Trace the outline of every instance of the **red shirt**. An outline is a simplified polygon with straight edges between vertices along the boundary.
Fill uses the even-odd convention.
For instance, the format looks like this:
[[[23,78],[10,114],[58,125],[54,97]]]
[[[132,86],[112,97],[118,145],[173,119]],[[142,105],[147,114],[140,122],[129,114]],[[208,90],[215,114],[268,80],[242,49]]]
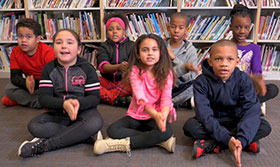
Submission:
[[[46,44],[39,42],[38,47],[35,54],[34,55],[30,57],[27,53],[23,52],[21,48],[17,46],[13,49],[11,54],[10,57],[10,69],[17,69],[22,70],[22,71],[26,76],[31,75],[33,75],[35,79],[40,79],[41,73],[45,65],[49,62],[55,58],[54,52],[52,48]]]

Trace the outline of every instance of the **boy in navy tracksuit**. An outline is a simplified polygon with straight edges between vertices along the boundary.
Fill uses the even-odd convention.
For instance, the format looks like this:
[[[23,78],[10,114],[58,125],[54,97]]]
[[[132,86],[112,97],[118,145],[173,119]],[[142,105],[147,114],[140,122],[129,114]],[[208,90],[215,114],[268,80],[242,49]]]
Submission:
[[[202,74],[194,82],[195,117],[189,119],[184,126],[184,131],[185,135],[193,137],[195,139],[194,146],[193,158],[198,158],[203,155],[214,152],[217,153],[220,151],[220,146],[227,146],[233,154],[236,162],[236,166],[241,166],[241,153],[244,148],[256,153],[259,152],[259,139],[260,139],[270,134],[271,128],[268,122],[260,118],[260,111],[261,113],[260,103],[256,94],[250,77],[245,73],[240,71],[236,66],[239,62],[237,55],[237,47],[232,41],[226,40],[222,40],[217,42],[211,47],[210,58],[202,63]]]

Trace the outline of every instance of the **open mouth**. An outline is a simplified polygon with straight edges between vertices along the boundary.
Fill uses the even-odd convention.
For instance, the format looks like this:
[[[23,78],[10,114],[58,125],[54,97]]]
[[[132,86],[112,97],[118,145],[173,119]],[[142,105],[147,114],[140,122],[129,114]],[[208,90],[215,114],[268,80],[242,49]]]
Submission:
[[[68,55],[70,53],[68,52],[63,51],[65,52],[60,52],[61,55]]]

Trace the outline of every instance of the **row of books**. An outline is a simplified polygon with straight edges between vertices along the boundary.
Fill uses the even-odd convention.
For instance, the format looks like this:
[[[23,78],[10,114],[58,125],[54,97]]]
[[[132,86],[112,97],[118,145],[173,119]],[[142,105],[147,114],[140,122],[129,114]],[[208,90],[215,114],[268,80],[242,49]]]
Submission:
[[[183,5],[182,3],[183,7],[211,7],[215,6],[216,0],[184,0]]]
[[[269,7],[279,7],[280,5],[280,1],[278,0],[262,0],[262,6]]]
[[[226,37],[230,29],[230,24],[231,20],[229,17],[223,16],[215,16],[203,17],[199,15],[195,18],[191,18],[188,28],[186,39],[191,40],[217,40],[225,38],[229,40],[230,36]]]
[[[262,67],[263,71],[280,71],[280,48],[276,46],[269,46],[264,44],[264,45],[261,46],[262,60]]]
[[[261,46],[261,50],[262,58],[261,56],[262,61],[262,65],[263,71],[280,71],[280,48],[276,46],[268,46],[264,44],[264,45]],[[9,70],[10,64],[9,55],[11,54],[12,50],[15,46],[16,45],[0,45],[0,70]],[[84,44],[80,56],[88,61],[95,66],[96,66],[96,58],[98,46],[91,44]],[[210,47],[204,47],[206,48],[201,48],[197,49],[197,53],[198,57],[196,66],[197,65],[199,69],[200,71],[201,69],[201,65],[202,61],[209,57],[210,53],[209,54]]]
[[[166,13],[150,13],[146,15],[138,15],[134,13],[133,14],[127,15],[126,16],[126,17],[128,21],[128,25],[127,34],[131,40],[135,41],[140,35],[149,33],[153,33],[158,35],[163,38],[165,38],[169,37],[169,34],[167,28],[167,24],[168,24],[170,20],[171,19],[164,14]]]
[[[23,8],[23,0],[0,0],[0,9],[11,9],[13,8],[18,9]]]
[[[40,23],[42,32],[43,38],[47,40],[52,40],[52,36],[60,29],[71,29],[75,31],[80,37],[81,40],[95,40],[100,39],[100,32],[98,28],[96,19],[92,16],[94,16],[92,12],[79,12],[79,16],[67,15],[66,16],[63,12],[62,14],[62,18],[49,18],[49,16],[45,13],[38,13],[37,15],[33,15],[32,18]]]
[[[33,9],[34,8],[89,8],[94,6],[96,1],[97,0],[32,0]]]
[[[196,64],[200,72],[202,68],[201,65],[202,61],[206,59],[210,56],[210,47],[204,47],[206,48],[201,48],[197,49],[197,57],[198,55],[197,60],[197,64]]]
[[[253,7],[257,6],[257,0],[226,0],[226,2],[227,6],[232,7],[236,4],[238,4],[238,3],[248,7]]]
[[[106,6],[109,7],[157,7],[161,4],[162,0],[107,0],[106,2]]]
[[[97,54],[98,46],[91,44],[84,44],[86,45],[82,45],[82,50],[80,56],[81,57],[85,59],[89,62],[95,67],[97,66],[97,60],[96,58]]]
[[[259,27],[258,32],[258,39],[267,40],[279,40],[280,38],[280,16],[276,17],[275,14],[275,12],[273,12],[273,13],[270,17],[269,15],[265,16],[261,16],[260,19]]]
[[[12,49],[16,46],[14,45],[3,45],[1,46],[0,44],[0,70],[9,70],[10,68],[10,61],[9,57],[12,51]]]
[[[3,41],[10,41],[17,40],[16,31],[16,25],[19,20],[26,17],[24,15],[20,15],[20,14],[16,12],[14,12],[6,14],[1,17],[0,18],[0,40]]]

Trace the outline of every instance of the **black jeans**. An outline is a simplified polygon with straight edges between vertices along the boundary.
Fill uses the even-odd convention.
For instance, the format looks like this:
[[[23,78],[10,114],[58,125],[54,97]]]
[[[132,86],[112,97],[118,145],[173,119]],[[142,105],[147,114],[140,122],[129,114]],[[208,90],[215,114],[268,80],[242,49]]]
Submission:
[[[188,136],[192,137],[195,139],[212,139],[212,138],[211,134],[208,133],[201,122],[198,121],[196,117],[191,117],[193,118],[188,119],[183,128],[184,132],[185,135]],[[217,119],[222,127],[223,126],[229,130],[232,136],[236,136],[235,135],[237,132],[237,128],[238,121],[235,119],[228,117],[224,117],[222,118]],[[252,142],[258,141],[259,140],[269,135],[271,131],[271,127],[269,123],[266,120],[262,119],[258,130]]]
[[[267,91],[265,95],[266,96],[259,96],[260,103],[262,103],[268,101],[268,100],[273,98],[277,96],[279,91],[278,87],[274,84],[268,84],[266,85]]]
[[[103,122],[102,118],[99,112],[94,108],[87,110],[82,112],[78,114],[77,120],[71,121],[68,115],[64,114],[60,112],[52,111],[46,112],[39,115],[34,118],[29,122],[28,127],[29,132],[34,136],[40,138],[47,138],[46,143],[49,150],[53,150],[65,147],[82,142],[95,134],[102,128]]]
[[[130,144],[132,149],[139,148],[143,148],[155,146],[155,145],[167,140],[168,139],[173,135],[173,132],[169,123],[167,121],[166,126],[166,130],[165,132],[161,132],[158,127],[155,120],[154,119],[144,120],[137,120],[132,118],[128,116],[127,116],[120,119],[114,123],[109,126],[107,130],[107,133],[111,138],[116,139],[122,139],[128,137],[130,137]]]

